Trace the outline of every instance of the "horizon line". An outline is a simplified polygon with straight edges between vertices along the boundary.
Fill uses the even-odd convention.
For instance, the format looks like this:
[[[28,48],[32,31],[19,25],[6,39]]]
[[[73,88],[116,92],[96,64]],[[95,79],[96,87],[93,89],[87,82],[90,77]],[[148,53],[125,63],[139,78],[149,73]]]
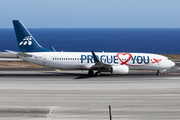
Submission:
[[[36,27],[35,28],[31,27],[27,27],[27,29],[179,29],[180,27],[178,28],[174,27],[160,28],[155,28],[151,27],[147,28],[149,27],[135,28],[129,28],[131,27],[124,28],[126,27],[118,28],[112,28],[114,27],[110,28],[87,28],[89,27],[85,28],[81,28],[83,27],[77,28],[73,28],[75,27],[70,28],[72,27],[65,28],[51,27],[53,28],[48,27],[44,27],[40,28]],[[1,29],[14,29],[14,27],[8,27],[6,28],[0,28]]]

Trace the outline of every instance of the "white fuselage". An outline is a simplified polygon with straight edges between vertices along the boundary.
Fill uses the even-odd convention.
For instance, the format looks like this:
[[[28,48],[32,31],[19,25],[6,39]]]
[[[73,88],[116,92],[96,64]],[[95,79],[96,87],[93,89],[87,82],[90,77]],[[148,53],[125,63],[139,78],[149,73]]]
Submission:
[[[49,67],[62,69],[71,70],[82,70],[86,69],[87,70],[91,68],[95,63],[91,52],[30,52],[26,54],[32,55],[32,57],[28,57],[20,56],[18,57],[26,61],[40,65],[48,66]],[[96,52],[96,54],[101,62],[112,65],[113,66],[121,65],[125,65],[129,67],[129,69],[137,69],[141,70],[145,69],[150,70],[163,70],[171,67],[175,65],[175,63],[170,60],[168,60],[168,58],[161,55],[154,54],[140,53],[120,53]]]

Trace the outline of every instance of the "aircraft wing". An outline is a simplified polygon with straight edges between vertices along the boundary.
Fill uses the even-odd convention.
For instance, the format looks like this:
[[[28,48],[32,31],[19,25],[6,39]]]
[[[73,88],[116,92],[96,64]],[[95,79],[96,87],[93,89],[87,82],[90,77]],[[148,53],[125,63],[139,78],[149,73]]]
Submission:
[[[95,64],[96,65],[94,65],[89,69],[93,69],[106,68],[110,68],[112,65],[101,62],[100,61],[95,54],[94,51],[91,51],[92,53]]]

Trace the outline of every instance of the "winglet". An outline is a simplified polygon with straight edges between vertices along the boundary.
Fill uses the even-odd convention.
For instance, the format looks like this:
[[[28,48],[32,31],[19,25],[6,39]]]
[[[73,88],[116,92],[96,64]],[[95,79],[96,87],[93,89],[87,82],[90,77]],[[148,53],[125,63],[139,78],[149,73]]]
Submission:
[[[94,60],[95,63],[100,62],[96,55],[95,55],[94,51],[91,51],[93,56]]]

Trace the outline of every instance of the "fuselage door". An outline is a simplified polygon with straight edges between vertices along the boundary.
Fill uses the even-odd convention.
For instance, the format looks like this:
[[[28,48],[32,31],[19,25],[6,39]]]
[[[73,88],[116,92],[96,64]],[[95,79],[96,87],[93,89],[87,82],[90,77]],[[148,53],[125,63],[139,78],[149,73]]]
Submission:
[[[47,59],[46,55],[43,55],[43,65],[46,64],[47,60]]]

